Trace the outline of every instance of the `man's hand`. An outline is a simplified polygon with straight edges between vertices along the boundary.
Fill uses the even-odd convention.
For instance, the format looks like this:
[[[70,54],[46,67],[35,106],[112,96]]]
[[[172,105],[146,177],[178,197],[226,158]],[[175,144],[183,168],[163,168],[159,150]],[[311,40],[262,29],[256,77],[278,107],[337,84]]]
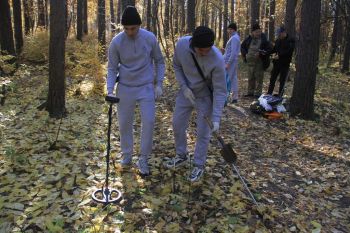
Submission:
[[[211,123],[213,124],[212,132],[215,132],[219,130],[219,122],[215,122]]]
[[[183,90],[183,95],[184,93],[185,98],[187,98],[192,104],[195,103],[195,97],[191,89],[187,87],[186,86]]]
[[[157,86],[155,88],[155,99],[157,99],[161,97],[163,93],[162,88],[163,87]]]

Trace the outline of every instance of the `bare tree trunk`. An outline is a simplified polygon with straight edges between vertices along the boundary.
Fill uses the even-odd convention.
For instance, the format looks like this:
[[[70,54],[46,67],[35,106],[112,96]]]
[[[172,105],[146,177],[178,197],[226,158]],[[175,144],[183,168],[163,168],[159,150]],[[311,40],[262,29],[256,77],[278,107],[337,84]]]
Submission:
[[[338,37],[339,19],[339,11],[338,1],[340,0],[334,0],[334,13],[333,28],[331,45],[331,49],[329,58],[328,63],[329,66],[330,64],[334,59],[338,44]]]
[[[152,9],[152,4],[151,0],[147,0],[147,4],[146,19],[146,26],[147,30],[151,31],[152,30],[151,25]]]
[[[78,40],[82,41],[83,31],[83,0],[77,0],[77,40]]]
[[[219,10],[219,23],[218,27],[219,27],[218,33],[219,35],[218,40],[221,41],[222,37],[222,23],[223,17],[222,10],[221,8],[217,9]]]
[[[86,36],[88,33],[88,7],[87,0],[83,0],[83,31]]]
[[[12,0],[13,5],[13,9],[14,27],[15,34],[16,50],[17,54],[20,54],[21,51],[23,46],[23,39],[22,20],[22,16],[21,1],[19,0]]]
[[[319,55],[319,44],[320,20],[321,0],[303,0],[301,14],[300,36],[296,68],[296,76],[293,88],[293,94],[292,94],[290,110],[291,116],[298,116],[305,119],[313,119],[314,115],[314,98],[316,82],[317,66]]]
[[[106,36],[106,28],[105,9],[105,0],[98,0],[98,39],[100,47],[100,55],[99,53],[100,58],[104,59],[105,57]]]
[[[191,33],[195,30],[196,24],[195,12],[196,8],[196,4],[195,0],[187,0],[187,33]]]
[[[11,18],[10,6],[8,0],[1,0],[0,3],[0,40],[1,50],[5,51],[10,54],[15,55],[15,50],[13,36],[13,32]]]
[[[121,5],[122,9],[121,13],[123,13],[123,12],[128,5],[135,6],[135,0],[119,0],[121,1]]]
[[[250,24],[251,26],[256,23],[259,23],[260,7],[260,0],[251,0],[251,22]]]
[[[181,21],[180,23],[181,27],[180,25],[180,30],[181,34],[184,34],[185,33],[186,21],[185,3],[185,1],[183,0],[179,0],[180,14],[180,21]]]
[[[269,29],[269,39],[270,41],[274,41],[275,29],[275,11],[276,5],[275,0],[270,0],[270,12]]]
[[[224,0],[224,12],[223,19],[224,17],[223,28],[223,43],[222,47],[225,47],[228,40],[227,26],[228,22],[228,0]]]
[[[114,4],[113,0],[110,0],[110,10],[111,22],[111,26],[112,34],[114,35],[116,31],[115,20],[114,8]]]
[[[122,8],[122,0],[115,0],[118,2],[117,5],[118,6],[117,13],[117,24],[120,24],[121,22]]]
[[[66,13],[66,1],[58,0],[50,0],[50,35],[49,58],[49,87],[47,103],[46,107],[49,113],[50,117],[54,117],[58,118],[62,117],[66,114],[65,101],[65,39],[66,21],[65,17]]]
[[[43,0],[39,0],[37,1],[38,5],[38,22],[37,26],[40,27],[46,27],[45,13],[45,9],[44,2]]]
[[[346,32],[345,46],[343,60],[342,71],[343,73],[347,73],[349,72],[349,68],[350,50],[350,25],[348,24],[347,23]],[[346,16],[349,18],[350,16]]]
[[[231,0],[231,22],[235,22],[235,0]]]
[[[156,36],[158,32],[158,12],[159,0],[153,0],[152,11],[152,24],[153,32]]]
[[[25,34],[27,35],[32,31],[34,27],[34,23],[33,14],[34,14],[33,9],[33,1],[31,0],[25,0],[24,2],[23,0],[24,16],[25,30]]]
[[[297,36],[296,35],[295,18],[295,11],[297,3],[297,0],[287,0],[286,8],[285,25],[287,32],[287,33],[293,37]]]
[[[169,18],[170,12],[170,5],[171,0],[166,0],[168,1],[165,1],[164,19],[163,29],[164,31],[164,36],[165,38],[169,36],[170,24]]]

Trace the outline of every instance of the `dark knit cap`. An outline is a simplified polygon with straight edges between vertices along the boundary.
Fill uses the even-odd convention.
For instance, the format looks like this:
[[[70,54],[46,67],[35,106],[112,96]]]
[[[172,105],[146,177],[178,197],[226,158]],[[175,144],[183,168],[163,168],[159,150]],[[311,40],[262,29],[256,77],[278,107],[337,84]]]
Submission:
[[[253,31],[260,29],[261,29],[259,24],[258,23],[254,23],[256,24],[253,24],[252,28],[252,32]]]
[[[134,6],[127,6],[123,12],[121,22],[122,25],[141,25],[141,19],[139,14]]]
[[[215,35],[213,31],[209,28],[205,26],[198,26],[193,33],[192,40],[192,45],[193,47],[202,48],[206,48],[210,47],[214,45]]]
[[[234,29],[233,30],[237,31],[237,27],[236,23],[232,23],[228,25],[229,30],[230,29]]]

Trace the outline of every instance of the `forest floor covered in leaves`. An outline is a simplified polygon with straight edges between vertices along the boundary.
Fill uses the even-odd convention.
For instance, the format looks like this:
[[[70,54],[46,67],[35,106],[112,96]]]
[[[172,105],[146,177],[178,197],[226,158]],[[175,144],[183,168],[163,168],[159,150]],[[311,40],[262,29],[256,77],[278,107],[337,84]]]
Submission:
[[[165,94],[157,104],[157,116],[154,140],[154,152],[150,161],[152,176],[144,179],[139,176],[135,167],[123,171],[118,163],[119,145],[117,124],[112,125],[111,186],[123,191],[123,199],[120,204],[104,207],[91,201],[91,192],[103,185],[105,174],[105,165],[107,118],[108,105],[104,103],[103,95],[93,95],[91,79],[67,79],[67,116],[62,119],[50,119],[46,111],[40,111],[36,108],[46,99],[48,74],[47,66],[21,66],[13,77],[7,78],[11,81],[4,105],[0,108],[0,232],[295,232],[350,232],[350,78],[329,69],[321,68],[318,78],[315,109],[319,116],[315,121],[307,121],[285,117],[281,120],[271,121],[248,112],[251,99],[241,98],[238,105],[250,114],[246,119],[237,115],[231,105],[225,108],[220,131],[225,140],[231,143],[239,156],[237,165],[250,186],[261,207],[256,209],[236,176],[221,157],[218,143],[213,139],[209,150],[206,171],[201,182],[190,185],[186,178],[189,173],[189,167],[184,167],[175,171],[163,169],[162,158],[175,156],[171,123],[176,91],[174,79],[171,74],[165,84]],[[195,126],[192,122],[188,134],[190,151],[194,152]],[[135,126],[136,152],[139,144],[140,118],[137,114]],[[243,68],[240,75],[241,95],[245,93],[247,80]],[[287,96],[291,94],[292,84],[288,83]],[[265,72],[265,85],[267,85],[269,74]]]

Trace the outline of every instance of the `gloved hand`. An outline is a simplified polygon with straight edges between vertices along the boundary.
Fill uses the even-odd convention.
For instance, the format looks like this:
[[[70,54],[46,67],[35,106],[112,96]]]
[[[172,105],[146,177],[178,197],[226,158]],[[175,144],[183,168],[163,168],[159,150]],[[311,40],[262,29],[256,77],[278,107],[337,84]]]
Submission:
[[[213,124],[212,132],[215,132],[219,130],[219,122],[215,122],[211,123]]]
[[[155,99],[157,99],[161,97],[163,93],[162,88],[161,86],[156,86],[154,92],[155,90]]]
[[[193,104],[195,103],[195,97],[191,89],[187,87],[184,87],[183,92],[183,94],[185,97],[186,98]]]

